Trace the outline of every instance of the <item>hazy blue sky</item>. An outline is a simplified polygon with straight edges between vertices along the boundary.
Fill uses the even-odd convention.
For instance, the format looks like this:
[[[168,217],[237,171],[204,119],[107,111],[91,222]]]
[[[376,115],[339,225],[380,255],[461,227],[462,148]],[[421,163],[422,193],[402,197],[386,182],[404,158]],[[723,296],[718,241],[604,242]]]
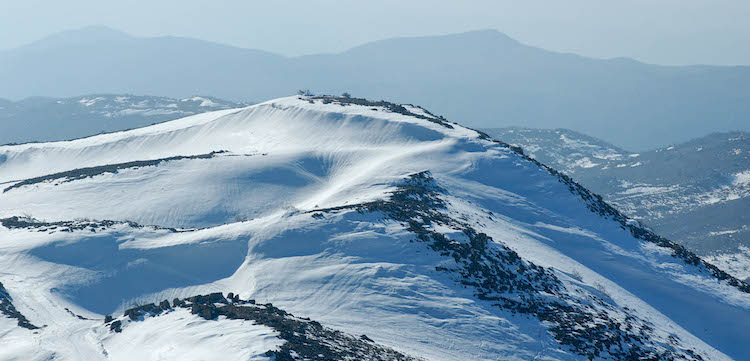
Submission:
[[[285,1],[215,0],[139,0],[117,1],[87,0],[0,0],[0,49],[12,48],[62,30],[92,25],[105,25],[136,35],[177,35],[266,50],[289,55],[342,51],[352,46],[378,39],[400,36],[441,34],[487,28],[497,29],[525,43],[553,50],[566,51],[597,57],[629,56],[647,62],[663,64],[750,64],[750,0],[545,0],[472,0],[453,1],[421,0],[335,1],[331,0]]]

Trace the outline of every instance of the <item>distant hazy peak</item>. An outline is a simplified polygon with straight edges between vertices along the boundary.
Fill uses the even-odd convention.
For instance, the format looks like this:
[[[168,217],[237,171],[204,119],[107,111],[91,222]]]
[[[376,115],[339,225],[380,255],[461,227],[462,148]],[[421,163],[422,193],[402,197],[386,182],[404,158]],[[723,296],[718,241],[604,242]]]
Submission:
[[[355,52],[365,50],[372,48],[386,46],[413,46],[416,44],[424,44],[443,43],[447,41],[453,42],[456,44],[472,45],[470,44],[501,44],[505,46],[518,46],[523,44],[507,35],[495,29],[485,29],[472,31],[442,35],[417,36],[409,37],[399,37],[380,40],[369,42],[352,48],[344,53]]]
[[[22,47],[23,48],[37,48],[67,46],[77,44],[113,41],[119,41],[132,39],[136,37],[126,33],[106,26],[98,25],[93,25],[84,27],[62,31],[48,36]]]
[[[455,39],[459,40],[470,39],[486,40],[499,41],[503,41],[514,44],[520,44],[520,42],[512,38],[506,34],[495,29],[479,29],[481,30],[476,30],[457,33],[453,33],[442,35],[435,35],[419,37],[413,37],[410,39],[418,39],[422,38],[427,39],[435,38],[440,39]]]

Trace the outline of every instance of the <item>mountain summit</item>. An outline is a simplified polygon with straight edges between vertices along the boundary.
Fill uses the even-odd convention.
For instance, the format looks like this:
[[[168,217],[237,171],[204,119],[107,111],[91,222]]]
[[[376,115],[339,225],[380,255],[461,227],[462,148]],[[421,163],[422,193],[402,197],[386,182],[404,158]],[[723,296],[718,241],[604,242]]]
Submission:
[[[740,359],[750,351],[746,328],[750,321],[750,287],[623,215],[566,176],[525,156],[520,150],[416,106],[353,98],[305,96],[282,98],[247,107],[201,114],[139,129],[62,142],[0,146],[0,283],[0,331],[14,346],[0,348],[0,358],[60,359],[64,360],[181,359],[187,355],[204,359],[455,360],[511,359],[582,360],[721,360]]]
[[[114,42],[132,40],[137,38],[126,33],[109,27],[94,25],[64,31],[51,35],[31,43],[20,48],[33,49],[43,49],[62,48],[69,46],[88,44],[94,44],[104,42]]]

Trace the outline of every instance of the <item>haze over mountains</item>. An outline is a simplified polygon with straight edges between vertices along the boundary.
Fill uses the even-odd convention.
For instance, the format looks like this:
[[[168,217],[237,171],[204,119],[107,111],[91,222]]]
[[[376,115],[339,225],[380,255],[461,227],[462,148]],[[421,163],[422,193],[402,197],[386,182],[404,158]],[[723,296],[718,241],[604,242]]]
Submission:
[[[288,94],[300,88],[308,88],[316,92],[336,94],[347,91],[359,96],[417,103],[474,127],[518,126],[574,129],[636,151],[682,142],[716,131],[750,130],[750,67],[691,66],[671,67],[645,64],[627,59],[602,60],[552,52],[524,45],[496,31],[480,31],[444,36],[392,39],[369,43],[339,54],[326,54],[289,58],[265,52],[176,37],[138,38],[106,28],[94,27],[59,34],[16,49],[0,52],[0,97],[18,100],[30,96],[67,97],[93,93],[125,93],[158,95],[182,98],[198,94],[208,94],[238,101],[254,101]]]

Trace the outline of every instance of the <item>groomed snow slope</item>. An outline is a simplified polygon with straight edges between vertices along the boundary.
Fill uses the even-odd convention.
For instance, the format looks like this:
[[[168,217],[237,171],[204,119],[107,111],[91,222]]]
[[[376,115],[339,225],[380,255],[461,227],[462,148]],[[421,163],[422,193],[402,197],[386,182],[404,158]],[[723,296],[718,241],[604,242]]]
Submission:
[[[534,299],[570,307],[569,315],[590,312],[601,320],[638,325],[639,331],[622,330],[647,340],[625,342],[626,349],[639,345],[686,359],[737,360],[750,353],[750,295],[715,277],[703,265],[693,266],[672,255],[673,250],[635,237],[622,224],[591,211],[587,202],[556,175],[509,148],[453,123],[447,123],[414,106],[395,109],[383,104],[354,105],[341,100],[288,97],[245,108],[203,114],[135,130],[70,141],[0,147],[0,220],[0,279],[18,308],[39,330],[20,329],[0,315],[0,359],[117,359],[117,353],[139,348],[143,359],[182,359],[185,347],[208,359],[223,359],[223,352],[262,358],[264,349],[277,347],[265,329],[239,327],[235,320],[191,321],[176,312],[127,325],[122,333],[112,333],[102,322],[103,314],[120,313],[133,305],[211,292],[234,292],[355,335],[365,334],[375,341],[410,355],[433,360],[586,360],[586,356],[571,338],[584,338],[597,324],[576,325],[583,332],[554,333],[566,321],[523,308],[501,305],[501,301]],[[448,254],[425,240],[402,215],[420,202],[386,203],[413,176],[429,170],[427,197],[444,206],[429,215],[443,220],[423,225],[433,238],[442,235],[456,244],[476,245],[470,230],[490,236],[490,245],[470,249],[512,255],[482,262],[518,271],[508,277],[521,277],[525,264],[537,273],[529,287],[490,297],[464,271],[478,277],[461,257]],[[218,332],[231,341],[227,349],[213,336]],[[596,358],[615,358],[603,351]]]

